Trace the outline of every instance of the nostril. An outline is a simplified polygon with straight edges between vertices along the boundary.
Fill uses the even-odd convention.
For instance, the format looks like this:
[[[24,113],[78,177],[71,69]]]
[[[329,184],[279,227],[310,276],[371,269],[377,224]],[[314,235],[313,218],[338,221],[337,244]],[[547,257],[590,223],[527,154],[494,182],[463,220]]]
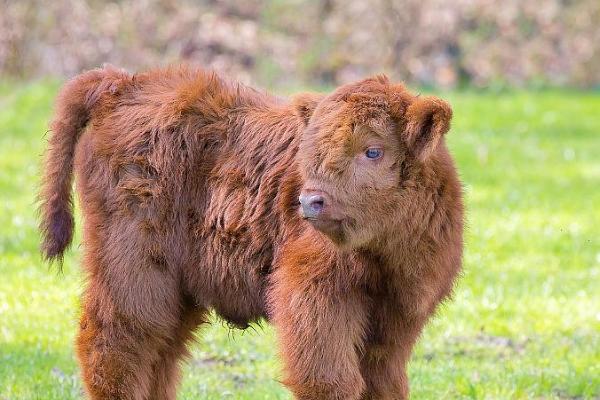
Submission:
[[[299,200],[302,209],[302,213],[305,218],[315,218],[319,216],[324,210],[326,201],[324,195],[318,193],[304,192],[299,196]]]
[[[312,196],[309,201],[310,208],[314,211],[317,212],[323,211],[322,210],[324,206],[324,199],[322,196],[316,195],[317,196]]]

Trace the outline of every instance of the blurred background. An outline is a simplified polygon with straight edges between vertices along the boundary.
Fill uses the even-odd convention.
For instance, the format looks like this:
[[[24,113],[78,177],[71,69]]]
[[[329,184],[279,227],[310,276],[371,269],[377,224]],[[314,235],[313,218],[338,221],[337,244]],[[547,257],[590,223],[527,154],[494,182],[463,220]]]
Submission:
[[[0,19],[0,72],[3,76],[25,79],[43,76],[71,76],[81,71],[109,62],[132,70],[175,62],[188,61],[212,67],[247,82],[256,82],[266,85],[334,85],[382,72],[417,85],[451,88],[469,86],[571,86],[581,88],[596,87],[600,82],[600,2],[596,0],[497,1],[493,0],[373,0],[290,0],[244,1],[138,0],[107,1],[97,0],[2,0]]]
[[[455,115],[447,140],[464,184],[467,218],[463,274],[456,287],[453,300],[442,306],[425,330],[408,367],[414,399],[600,399],[600,0],[452,0],[287,0],[246,1],[126,0],[0,0],[0,399],[83,399],[83,394],[72,342],[78,325],[79,297],[84,281],[79,268],[81,238],[77,235],[60,273],[43,263],[39,255],[36,208],[42,158],[55,96],[65,79],[108,62],[132,71],[173,63],[188,62],[218,70],[220,74],[282,94],[305,90],[327,91],[338,85],[380,72],[407,83],[414,91],[433,93],[451,102]],[[229,329],[216,318],[200,331],[189,362],[184,368],[179,399],[292,399],[280,382],[281,372],[273,330],[265,323],[243,332]]]

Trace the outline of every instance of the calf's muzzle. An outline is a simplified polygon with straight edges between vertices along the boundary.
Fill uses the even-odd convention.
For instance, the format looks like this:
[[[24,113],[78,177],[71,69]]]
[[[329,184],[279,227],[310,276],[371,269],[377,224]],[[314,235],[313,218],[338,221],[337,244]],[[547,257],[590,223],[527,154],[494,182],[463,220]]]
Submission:
[[[302,215],[303,217],[309,219],[314,219],[318,218],[323,214],[326,204],[326,198],[323,192],[314,190],[305,191],[303,190],[299,197],[300,205],[301,203]]]

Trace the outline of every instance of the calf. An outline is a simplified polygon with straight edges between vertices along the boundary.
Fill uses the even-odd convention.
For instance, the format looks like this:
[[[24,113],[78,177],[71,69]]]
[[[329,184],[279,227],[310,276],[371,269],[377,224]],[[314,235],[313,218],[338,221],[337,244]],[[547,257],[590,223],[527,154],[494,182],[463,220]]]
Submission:
[[[42,252],[47,260],[61,260],[73,234],[72,178],[74,170],[83,217],[83,263],[86,280],[76,345],[85,387],[92,399],[174,399],[179,376],[179,361],[188,355],[186,346],[211,309],[232,325],[243,329],[264,317],[274,324],[284,365],[284,383],[298,399],[404,399],[409,396],[406,365],[420,332],[437,305],[448,296],[461,265],[463,216],[460,182],[443,138],[450,126],[451,108],[439,98],[415,96],[382,75],[342,86],[329,95],[301,94],[285,100],[224,79],[212,72],[184,67],[164,69],[134,75],[109,67],[84,73],[67,83],[58,96],[46,158],[41,197]]]

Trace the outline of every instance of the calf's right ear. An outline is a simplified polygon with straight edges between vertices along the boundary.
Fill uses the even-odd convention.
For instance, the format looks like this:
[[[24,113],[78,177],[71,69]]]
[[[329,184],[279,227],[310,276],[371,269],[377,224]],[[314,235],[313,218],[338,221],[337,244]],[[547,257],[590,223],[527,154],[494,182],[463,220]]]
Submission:
[[[305,93],[295,96],[292,100],[292,105],[295,115],[301,118],[305,126],[307,125],[313,113],[317,106],[324,96],[322,94],[312,93]]]

